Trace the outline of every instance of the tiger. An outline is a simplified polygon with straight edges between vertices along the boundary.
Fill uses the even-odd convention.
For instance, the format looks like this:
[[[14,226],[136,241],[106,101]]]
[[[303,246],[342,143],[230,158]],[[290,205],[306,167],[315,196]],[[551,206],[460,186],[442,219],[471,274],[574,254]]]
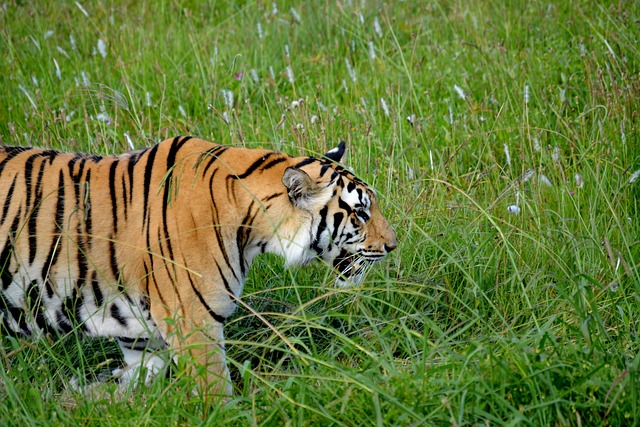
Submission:
[[[147,383],[180,355],[192,356],[191,374],[199,364],[206,369],[196,380],[203,394],[210,396],[231,396],[232,385],[225,357],[223,326],[237,308],[251,263],[258,254],[271,253],[281,256],[287,266],[305,265],[319,258],[335,270],[337,286],[351,286],[359,284],[365,271],[397,247],[397,235],[381,212],[376,192],[341,164],[346,148],[344,141],[319,158],[309,156],[295,157],[275,151],[226,146],[188,136],[178,136],[147,148],[118,155],[101,156],[25,147],[0,146],[0,334],[22,337],[55,336],[78,332],[89,337],[114,337],[122,352],[123,365],[110,372],[123,385],[136,379]]]

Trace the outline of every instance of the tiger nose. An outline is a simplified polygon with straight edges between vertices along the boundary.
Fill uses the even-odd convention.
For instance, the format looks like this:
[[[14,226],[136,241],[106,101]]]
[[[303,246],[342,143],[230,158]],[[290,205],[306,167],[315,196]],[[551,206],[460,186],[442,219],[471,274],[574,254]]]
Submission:
[[[393,232],[393,234],[389,239],[389,241],[384,244],[384,247],[387,253],[392,251],[397,248],[398,243],[397,241],[397,237],[395,232]]]

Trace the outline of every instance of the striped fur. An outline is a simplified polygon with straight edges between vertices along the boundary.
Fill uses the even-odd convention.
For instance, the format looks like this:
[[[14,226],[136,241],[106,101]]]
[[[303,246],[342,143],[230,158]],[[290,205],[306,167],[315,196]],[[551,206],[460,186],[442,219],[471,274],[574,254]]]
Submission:
[[[226,147],[190,137],[178,137],[140,151],[114,156],[104,157],[19,147],[0,147],[0,333],[26,335],[78,331],[90,336],[116,336],[128,365],[114,373],[128,382],[146,366],[147,379],[164,368],[166,361],[153,350],[169,347],[175,354],[188,353],[209,368],[202,382],[206,394],[230,394],[231,388],[224,359],[223,324],[234,311],[253,258],[266,252],[282,255],[289,265],[302,265],[320,257],[335,267],[339,285],[359,281],[365,266],[378,261],[397,245],[395,233],[381,214],[374,191],[336,163],[344,154],[344,142],[321,158],[293,157],[272,151]]]

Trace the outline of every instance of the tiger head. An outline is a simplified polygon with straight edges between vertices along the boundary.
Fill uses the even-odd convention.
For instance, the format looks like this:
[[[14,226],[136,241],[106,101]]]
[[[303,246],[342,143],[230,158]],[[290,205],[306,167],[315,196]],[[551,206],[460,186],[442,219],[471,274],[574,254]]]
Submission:
[[[345,143],[341,142],[339,146],[326,153],[321,160],[311,157],[295,159],[299,161],[285,170],[282,181],[288,191],[289,197],[293,205],[309,218],[308,246],[303,264],[317,257],[332,265],[337,274],[336,285],[344,287],[360,283],[369,266],[381,260],[391,251],[397,247],[397,239],[396,234],[382,214],[375,191],[362,181],[338,164],[342,159],[345,152]]]

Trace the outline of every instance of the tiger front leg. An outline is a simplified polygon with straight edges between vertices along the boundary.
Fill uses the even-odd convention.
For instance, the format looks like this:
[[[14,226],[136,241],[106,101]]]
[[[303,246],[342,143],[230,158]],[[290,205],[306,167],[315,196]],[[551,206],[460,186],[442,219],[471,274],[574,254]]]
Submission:
[[[185,357],[187,364],[187,374],[195,377],[198,384],[198,394],[207,399],[214,399],[231,396],[232,392],[232,385],[225,358],[225,352],[223,340],[223,327],[221,323],[215,322],[202,326],[190,325],[185,322],[179,322],[181,327],[168,339],[171,347],[177,352],[177,357]]]

